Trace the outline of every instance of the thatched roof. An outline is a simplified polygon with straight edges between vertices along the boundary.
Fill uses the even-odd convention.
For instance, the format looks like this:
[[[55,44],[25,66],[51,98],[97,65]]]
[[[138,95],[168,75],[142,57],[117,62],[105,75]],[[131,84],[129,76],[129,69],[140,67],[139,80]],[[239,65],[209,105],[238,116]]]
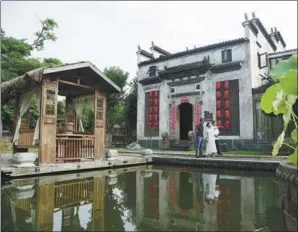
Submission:
[[[15,90],[19,90],[33,83],[39,84],[42,82],[43,72],[43,68],[39,68],[30,71],[21,76],[15,78],[9,81],[8,81],[1,83],[1,102],[5,102],[9,97],[10,93],[14,91]]]
[[[17,91],[21,92],[24,88],[29,87],[35,84],[41,84],[44,77],[48,75],[54,76],[58,73],[61,78],[74,75],[79,73],[83,76],[85,81],[89,79],[90,84],[94,85],[96,89],[97,88],[104,92],[116,93],[120,92],[120,88],[112,81],[107,77],[94,65],[87,61],[83,61],[85,62],[80,62],[68,64],[63,65],[49,68],[39,68],[28,72],[21,76],[15,78],[9,81],[1,83],[1,103],[7,101],[11,95],[12,91]],[[72,71],[77,70],[76,74]]]

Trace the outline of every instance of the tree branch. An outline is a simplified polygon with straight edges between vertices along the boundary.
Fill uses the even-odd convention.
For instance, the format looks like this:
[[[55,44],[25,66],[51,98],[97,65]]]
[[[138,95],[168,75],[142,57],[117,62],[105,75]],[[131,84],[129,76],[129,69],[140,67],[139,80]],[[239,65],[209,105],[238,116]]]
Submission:
[[[29,46],[31,50],[32,49],[34,48],[34,47],[39,41],[42,35],[45,28],[45,23],[42,21],[40,21],[42,25],[42,27],[41,31],[38,36],[36,40]]]

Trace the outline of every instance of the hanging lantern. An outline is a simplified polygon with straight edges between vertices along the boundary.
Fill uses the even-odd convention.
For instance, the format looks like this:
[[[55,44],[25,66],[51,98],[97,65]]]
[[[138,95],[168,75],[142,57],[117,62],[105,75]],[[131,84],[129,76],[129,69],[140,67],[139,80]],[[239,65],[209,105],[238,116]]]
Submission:
[[[225,113],[225,118],[229,120],[230,118],[230,111],[226,110]]]
[[[225,102],[225,109],[230,109],[230,101],[228,100],[226,101]]]
[[[155,123],[155,128],[158,128],[158,122]]]
[[[158,121],[158,115],[154,115],[154,121]]]
[[[225,99],[229,99],[230,97],[230,92],[226,90],[224,92],[224,97]]]
[[[158,99],[154,99],[154,105],[158,106],[159,102]]]
[[[149,122],[148,127],[150,130],[152,128],[152,124],[153,123]]]
[[[221,107],[221,103],[222,102],[218,101],[216,103],[216,109],[220,109]]]
[[[216,82],[216,90],[220,90],[221,84],[221,82]]]
[[[230,82],[229,81],[225,81],[224,84],[224,88],[225,90],[229,89],[230,85]]]
[[[149,113],[152,114],[153,112],[153,107],[149,107]]]
[[[222,116],[222,114],[220,110],[217,110],[217,118],[221,118]]]
[[[153,96],[153,92],[151,92],[153,91],[149,92],[149,97],[152,98]]]
[[[159,95],[159,91],[155,91],[155,97],[158,97]]]
[[[221,94],[220,91],[217,91],[216,94],[216,98],[219,99],[221,98]]]
[[[224,125],[225,128],[230,128],[231,126],[230,122],[231,121],[227,120]]]
[[[153,119],[153,117],[151,113],[149,116],[149,121],[152,121]]]
[[[159,107],[154,107],[154,113],[158,114],[159,112]]]
[[[222,127],[222,121],[220,120],[217,121],[217,126],[220,127]]]
[[[151,99],[149,99],[149,105],[152,105],[153,104],[153,100]]]

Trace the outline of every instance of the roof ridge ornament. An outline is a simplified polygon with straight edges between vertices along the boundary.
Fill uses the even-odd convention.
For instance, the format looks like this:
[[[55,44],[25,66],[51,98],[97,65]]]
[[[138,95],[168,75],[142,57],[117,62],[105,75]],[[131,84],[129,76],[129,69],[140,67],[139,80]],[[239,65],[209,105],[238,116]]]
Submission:
[[[248,21],[248,17],[247,13],[244,13],[245,21]]]

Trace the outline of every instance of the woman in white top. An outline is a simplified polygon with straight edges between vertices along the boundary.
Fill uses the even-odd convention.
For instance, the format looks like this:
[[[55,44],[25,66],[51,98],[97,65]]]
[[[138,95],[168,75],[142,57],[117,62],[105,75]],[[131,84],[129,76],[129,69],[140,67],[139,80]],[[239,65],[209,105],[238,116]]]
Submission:
[[[216,121],[212,121],[212,125],[214,130],[215,142],[216,147],[217,151],[217,155],[222,156],[219,143],[219,139],[218,137],[220,133],[219,129],[216,124]]]
[[[207,124],[206,137],[206,139],[205,137],[207,143],[206,148],[206,156],[213,156],[217,154],[217,151],[215,143],[215,139],[214,130],[211,123],[209,121]]]

